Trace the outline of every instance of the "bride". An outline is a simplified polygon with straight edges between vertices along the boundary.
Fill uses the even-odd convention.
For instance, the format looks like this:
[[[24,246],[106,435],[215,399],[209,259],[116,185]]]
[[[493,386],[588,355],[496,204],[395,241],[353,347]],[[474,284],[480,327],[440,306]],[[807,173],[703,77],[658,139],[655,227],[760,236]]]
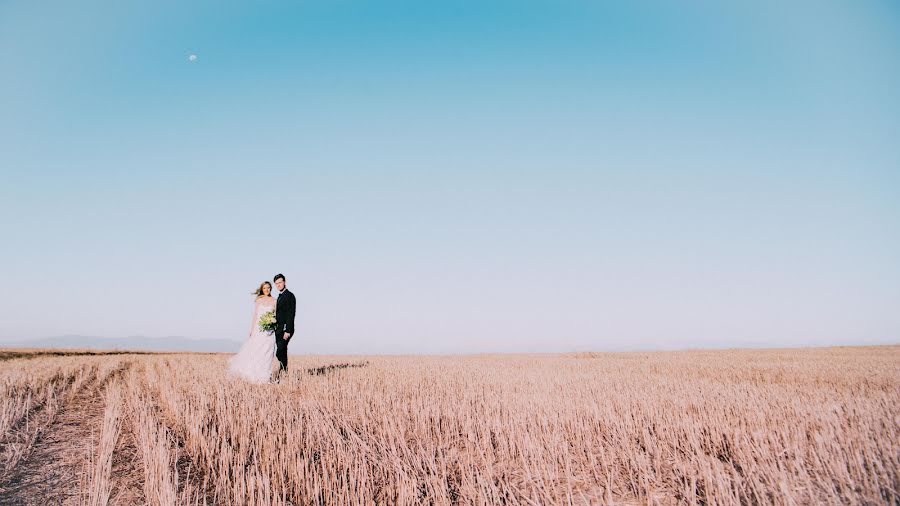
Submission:
[[[242,346],[238,353],[229,359],[228,366],[229,373],[253,383],[268,383],[270,378],[275,347],[275,341],[273,335],[259,329],[259,319],[265,313],[275,309],[276,300],[270,294],[273,286],[268,282],[263,282],[256,291],[255,307],[248,339]]]

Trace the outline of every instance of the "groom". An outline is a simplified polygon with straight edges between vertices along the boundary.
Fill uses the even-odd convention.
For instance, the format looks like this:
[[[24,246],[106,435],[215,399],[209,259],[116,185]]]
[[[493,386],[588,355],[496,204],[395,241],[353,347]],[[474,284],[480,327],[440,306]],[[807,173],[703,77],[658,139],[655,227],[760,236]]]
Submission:
[[[279,376],[287,372],[287,366],[288,362],[287,351],[288,342],[294,333],[294,323],[296,308],[296,302],[294,294],[287,290],[285,283],[285,276],[279,273],[274,278],[274,282],[277,289],[280,293],[277,300],[276,307],[276,328],[275,333],[276,351],[275,355],[280,363],[280,367]]]

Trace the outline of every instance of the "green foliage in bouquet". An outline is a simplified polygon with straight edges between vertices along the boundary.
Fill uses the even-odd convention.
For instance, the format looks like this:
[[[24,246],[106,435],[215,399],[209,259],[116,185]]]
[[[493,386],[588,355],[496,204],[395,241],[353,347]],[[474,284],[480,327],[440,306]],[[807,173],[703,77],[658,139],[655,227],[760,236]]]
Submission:
[[[259,330],[270,334],[275,332],[276,324],[275,314],[274,309],[266,312],[261,315],[258,321]]]

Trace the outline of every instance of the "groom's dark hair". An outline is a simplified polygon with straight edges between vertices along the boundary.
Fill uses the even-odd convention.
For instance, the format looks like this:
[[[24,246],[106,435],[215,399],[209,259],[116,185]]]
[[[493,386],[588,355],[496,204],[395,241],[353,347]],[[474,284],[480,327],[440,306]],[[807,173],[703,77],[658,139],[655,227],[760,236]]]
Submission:
[[[280,273],[274,276],[273,282],[277,282],[277,281],[279,278],[285,281],[286,281],[286,279],[284,275]]]

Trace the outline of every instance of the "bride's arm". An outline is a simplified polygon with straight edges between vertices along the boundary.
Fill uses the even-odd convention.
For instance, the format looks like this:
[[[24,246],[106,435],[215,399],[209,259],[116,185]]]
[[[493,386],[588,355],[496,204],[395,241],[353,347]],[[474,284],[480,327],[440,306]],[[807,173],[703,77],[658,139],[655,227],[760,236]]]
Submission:
[[[253,315],[251,323],[250,331],[247,337],[252,336],[255,325],[256,327],[257,321],[259,308],[260,304],[258,299],[255,301]]]

